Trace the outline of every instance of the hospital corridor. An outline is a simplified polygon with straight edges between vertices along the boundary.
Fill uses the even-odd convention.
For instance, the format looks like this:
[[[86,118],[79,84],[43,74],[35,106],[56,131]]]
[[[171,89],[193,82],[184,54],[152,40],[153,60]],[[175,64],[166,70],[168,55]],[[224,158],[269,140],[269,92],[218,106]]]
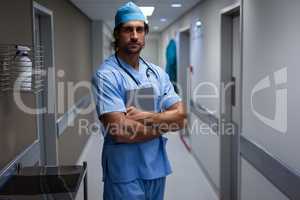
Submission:
[[[0,0],[0,200],[300,200],[300,131],[300,95],[299,91],[300,58],[300,0]]]

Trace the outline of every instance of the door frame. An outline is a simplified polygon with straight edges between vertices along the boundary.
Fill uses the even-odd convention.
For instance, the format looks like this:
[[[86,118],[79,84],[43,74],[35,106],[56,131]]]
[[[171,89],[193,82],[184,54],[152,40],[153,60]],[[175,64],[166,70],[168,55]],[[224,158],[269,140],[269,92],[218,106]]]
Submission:
[[[181,60],[181,55],[180,57],[181,49],[181,35],[188,33],[189,34],[189,38],[190,40],[188,46],[189,44],[189,57],[188,59],[190,63],[190,56],[191,38],[191,29],[190,27],[186,27],[186,28],[179,30],[179,32],[177,34],[177,44],[178,42],[177,49],[177,67],[177,79],[178,77],[177,83],[180,83],[181,85],[181,79],[179,80],[180,75],[182,71],[179,69]],[[185,75],[189,76],[188,71],[188,66],[186,66],[186,70]],[[187,109],[189,109],[189,102],[186,102],[187,106]],[[188,92],[187,90],[186,95],[189,96],[189,91]],[[188,87],[188,83],[186,82],[185,86]],[[188,78],[186,78],[186,81],[188,81]],[[184,88],[187,89],[189,88]]]
[[[240,145],[240,135],[242,128],[242,79],[243,81],[242,72],[242,51],[243,47],[242,43],[243,23],[242,2],[238,2],[221,10],[220,14],[221,24],[220,34],[221,40],[221,62],[220,85],[220,127],[224,127],[222,124],[232,123],[234,128],[234,129],[231,135],[227,135],[219,131],[221,139],[220,143],[221,147],[220,158],[221,163],[220,170],[220,191],[221,199],[228,200],[239,200],[241,188],[240,187],[241,168]],[[239,117],[240,124],[238,127],[232,120],[232,116],[231,112],[232,106],[232,90],[227,90],[225,86],[232,82],[232,51],[228,51],[228,49],[232,49],[232,24],[234,16],[240,16],[240,63],[241,67],[239,93],[240,91],[240,98],[235,100],[240,104]]]
[[[190,65],[191,57],[190,55],[191,51],[191,34],[192,34],[190,25],[179,30],[176,35],[177,46],[176,50],[177,58],[177,85],[178,83],[180,87],[182,82],[183,81],[181,77],[186,77],[185,79],[186,83],[184,84],[185,88],[181,87],[179,88],[183,89],[180,91],[185,91],[185,93],[183,93],[187,96],[182,95],[182,99],[185,104],[187,113],[190,113],[190,103],[191,99],[188,98],[191,97],[191,83],[192,82],[188,83],[190,75],[188,66],[185,66],[186,71],[182,74],[180,74],[184,71],[180,68],[181,64],[181,39],[183,34],[189,34],[189,39],[188,43],[189,53],[188,57],[189,63]],[[191,152],[192,150],[191,146],[190,145],[190,141],[187,141],[187,137],[191,136],[190,135],[190,131],[189,133],[188,128],[184,128],[186,129],[180,130],[180,138],[187,150]]]
[[[35,20],[35,16],[39,15],[42,22],[40,24],[41,38],[44,42],[43,48],[44,52],[44,60],[45,66],[44,66],[47,71],[46,83],[45,84],[43,95],[37,95],[36,101],[37,103],[37,107],[46,107],[46,112],[41,114],[37,118],[37,122],[39,139],[40,143],[41,154],[40,165],[58,165],[58,141],[56,121],[57,116],[56,103],[56,93],[55,70],[54,43],[54,27],[53,12],[47,8],[41,5],[34,1],[32,6],[33,12],[32,21],[33,19],[33,42],[35,49],[37,49],[36,38],[35,26],[36,26]]]

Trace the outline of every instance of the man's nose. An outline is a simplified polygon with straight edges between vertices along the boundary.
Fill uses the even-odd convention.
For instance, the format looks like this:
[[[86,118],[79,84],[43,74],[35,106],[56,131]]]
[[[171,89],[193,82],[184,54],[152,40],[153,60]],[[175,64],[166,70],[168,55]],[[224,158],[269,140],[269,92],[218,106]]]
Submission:
[[[135,31],[134,29],[131,33],[131,39],[137,39],[138,37],[136,29]]]

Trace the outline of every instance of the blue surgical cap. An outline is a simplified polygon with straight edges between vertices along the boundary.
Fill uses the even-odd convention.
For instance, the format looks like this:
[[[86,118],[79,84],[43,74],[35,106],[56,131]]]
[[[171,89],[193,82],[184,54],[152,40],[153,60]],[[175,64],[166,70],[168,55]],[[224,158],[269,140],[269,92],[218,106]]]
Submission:
[[[116,28],[119,24],[128,22],[129,21],[138,20],[146,22],[146,18],[141,10],[137,5],[132,2],[129,2],[124,5],[118,8],[117,12],[115,16],[115,26]]]

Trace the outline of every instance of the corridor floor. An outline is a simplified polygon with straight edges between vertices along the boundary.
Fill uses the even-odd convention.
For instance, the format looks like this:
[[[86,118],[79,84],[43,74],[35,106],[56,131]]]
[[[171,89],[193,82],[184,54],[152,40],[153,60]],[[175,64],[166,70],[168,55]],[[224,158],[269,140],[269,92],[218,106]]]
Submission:
[[[169,138],[167,146],[167,150],[172,167],[173,172],[167,179],[165,198],[165,200],[218,200],[217,196],[209,184],[193,156],[188,152],[183,144],[180,139],[178,133],[174,133],[167,136]]]

